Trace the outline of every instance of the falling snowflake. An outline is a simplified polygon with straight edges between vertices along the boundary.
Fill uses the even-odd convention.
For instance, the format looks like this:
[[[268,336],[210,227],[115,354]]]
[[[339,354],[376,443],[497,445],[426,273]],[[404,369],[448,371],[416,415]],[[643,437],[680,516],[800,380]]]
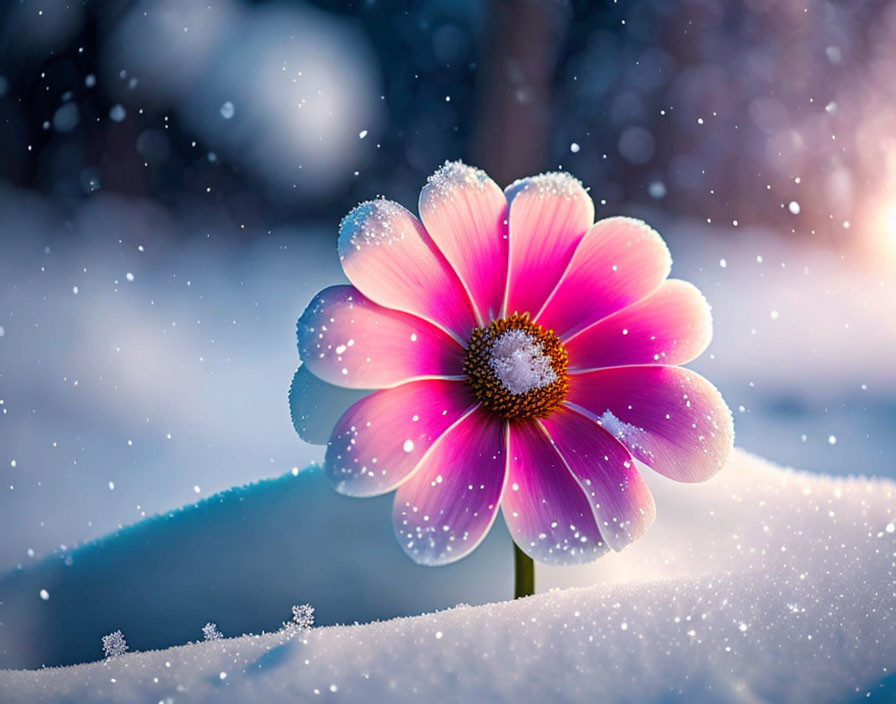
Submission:
[[[216,623],[208,622],[203,626],[202,630],[205,641],[214,641],[219,640],[223,637],[221,632],[218,629]]]
[[[104,654],[106,658],[113,658],[118,657],[124,654],[128,651],[128,646],[121,630],[116,631],[102,637],[102,645]]]

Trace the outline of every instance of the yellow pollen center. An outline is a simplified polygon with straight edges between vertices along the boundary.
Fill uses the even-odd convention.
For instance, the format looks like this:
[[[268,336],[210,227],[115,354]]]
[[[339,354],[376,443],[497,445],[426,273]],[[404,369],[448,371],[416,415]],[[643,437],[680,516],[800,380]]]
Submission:
[[[566,396],[568,388],[568,357],[565,348],[553,332],[530,321],[527,314],[515,314],[492,322],[486,327],[473,329],[467,348],[463,371],[477,399],[487,410],[509,420],[547,417],[561,405]]]

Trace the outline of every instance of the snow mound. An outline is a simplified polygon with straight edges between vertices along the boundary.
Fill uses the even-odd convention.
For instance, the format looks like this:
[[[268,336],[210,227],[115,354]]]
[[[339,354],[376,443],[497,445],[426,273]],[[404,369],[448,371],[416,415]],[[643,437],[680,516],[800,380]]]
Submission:
[[[71,665],[101,658],[101,637],[121,629],[131,650],[159,649],[199,639],[204,625],[214,621],[225,636],[277,629],[295,604],[312,603],[318,625],[379,620],[443,609],[461,601],[477,605],[512,597],[512,553],[510,539],[502,522],[470,558],[440,570],[419,566],[407,558],[394,537],[391,522],[391,496],[360,500],[338,495],[320,469],[314,468],[227,491],[183,509],[148,519],[74,550],[64,550],[0,578],[0,669]]]
[[[896,484],[887,480],[835,479],[779,469],[738,451],[720,475],[703,485],[685,486],[651,478],[658,508],[657,522],[645,538],[624,551],[582,568],[538,568],[542,586],[591,582],[591,586],[550,591],[525,600],[455,608],[431,614],[363,625],[316,628],[290,638],[287,632],[220,640],[122,656],[105,662],[49,670],[0,672],[0,702],[151,702],[440,701],[824,702],[894,700],[896,653]],[[262,583],[269,575],[250,575]]]

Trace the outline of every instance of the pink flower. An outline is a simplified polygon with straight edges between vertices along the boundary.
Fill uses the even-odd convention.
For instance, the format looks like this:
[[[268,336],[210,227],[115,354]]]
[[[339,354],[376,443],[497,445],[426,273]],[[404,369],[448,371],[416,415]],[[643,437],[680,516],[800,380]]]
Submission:
[[[303,389],[325,382],[326,394],[340,399],[338,387],[378,391],[346,394],[351,404],[330,433],[324,468],[338,492],[362,498],[394,491],[393,528],[404,551],[419,564],[438,565],[462,559],[485,538],[500,508],[515,543],[532,558],[546,563],[585,563],[611,549],[619,550],[643,534],[655,518],[654,501],[635,464],[635,458],[671,479],[693,483],[711,478],[725,463],[734,439],[730,412],[717,390],[701,376],[680,366],[698,357],[712,338],[709,306],[694,285],[669,278],[671,257],[661,237],[643,222],[618,216],[594,223],[594,205],[582,185],[567,173],[549,173],[518,181],[503,191],[482,171],[457,162],[444,164],[429,180],[418,201],[422,221],[394,201],[376,200],[358,205],[340,224],[339,255],[350,285],[333,286],[318,293],[298,321],[298,347],[303,363],[292,386],[291,403],[297,428],[303,429],[316,410],[303,411]]]

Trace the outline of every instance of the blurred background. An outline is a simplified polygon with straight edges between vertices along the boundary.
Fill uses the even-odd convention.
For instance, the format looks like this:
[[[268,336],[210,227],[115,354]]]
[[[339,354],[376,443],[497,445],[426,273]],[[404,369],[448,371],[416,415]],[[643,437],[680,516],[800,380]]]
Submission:
[[[710,350],[692,366],[718,384],[734,413],[738,445],[773,461],[819,473],[896,475],[896,294],[896,3],[871,0],[694,0],[584,1],[252,2],[246,0],[16,0],[0,8],[0,572],[32,564],[53,552],[64,557],[74,545],[234,486],[283,474],[322,458],[322,448],[302,444],[291,428],[285,396],[297,359],[294,322],[317,289],[342,280],[335,249],[338,220],[357,202],[382,194],[415,210],[419,188],[443,160],[461,158],[488,170],[501,184],[547,169],[568,169],[590,187],[599,216],[622,214],[645,218],[667,238],[675,261],[673,275],[697,282],[713,305],[716,334]]]

